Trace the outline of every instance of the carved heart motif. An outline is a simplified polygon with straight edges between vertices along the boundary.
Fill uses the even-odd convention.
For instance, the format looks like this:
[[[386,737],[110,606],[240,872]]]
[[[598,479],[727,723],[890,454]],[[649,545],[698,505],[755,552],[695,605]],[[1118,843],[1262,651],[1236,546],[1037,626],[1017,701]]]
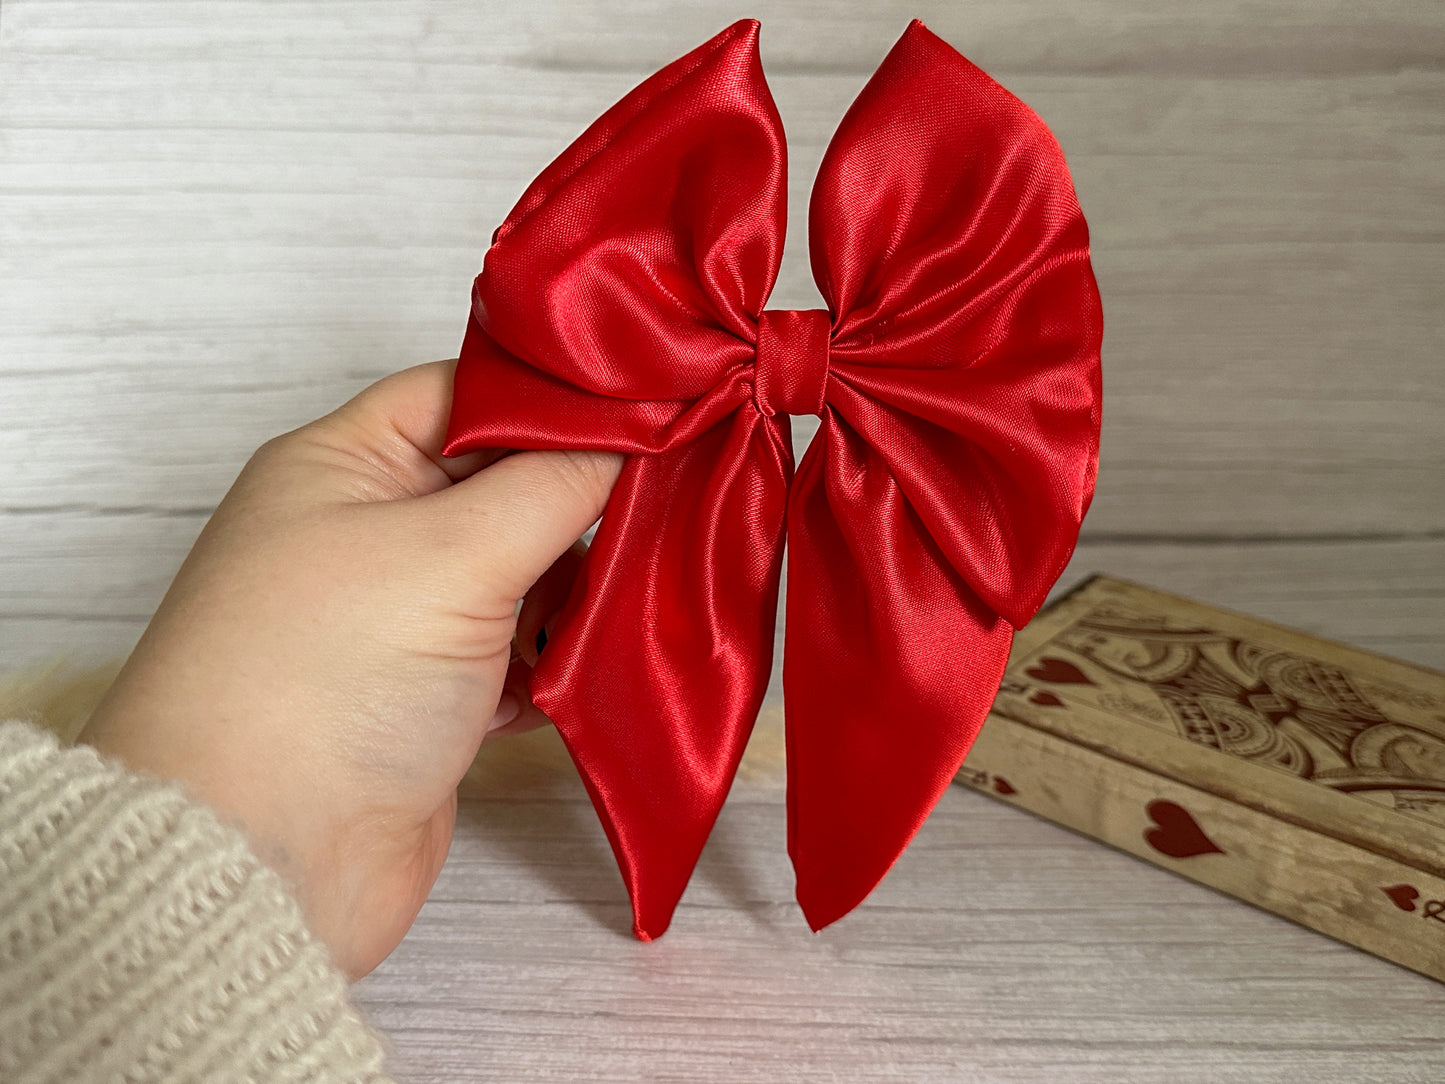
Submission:
[[[993,788],[995,792],[1001,795],[1011,795],[1016,793],[1016,788],[1011,785],[1006,779],[1000,776],[993,777]]]
[[[1038,664],[1026,670],[1028,676],[1039,681],[1058,684],[1095,684],[1077,666],[1063,659],[1055,657],[1046,657]]]
[[[1381,889],[1400,910],[1413,913],[1416,909],[1416,901],[1421,893],[1414,886],[1402,883]]]
[[[1177,803],[1163,799],[1151,801],[1145,808],[1155,826],[1144,833],[1146,842],[1161,853],[1174,858],[1187,858],[1209,853],[1226,853],[1209,838],[1190,813]]]
[[[1064,702],[1059,697],[1052,693],[1047,691],[1038,691],[1029,697],[1030,702],[1045,706],[1058,707],[1063,706]]]

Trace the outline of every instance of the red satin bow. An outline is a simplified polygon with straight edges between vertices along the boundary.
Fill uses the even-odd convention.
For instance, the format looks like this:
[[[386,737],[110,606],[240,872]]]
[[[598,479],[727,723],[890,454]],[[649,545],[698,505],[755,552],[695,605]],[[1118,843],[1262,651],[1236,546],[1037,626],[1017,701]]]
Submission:
[[[812,268],[829,310],[763,310],[778,268],[785,227],[785,137],[757,55],[758,23],[743,20],[649,78],[599,118],[535,180],[495,234],[479,278],[456,377],[446,454],[486,447],[608,449],[629,454],[573,589],[531,679],[532,700],[552,718],[579,769],[616,853],[643,941],[665,931],[731,783],[770,678],[784,537],[788,555],[785,661],[788,840],[801,908],[815,931],[848,913],[880,882],[956,773],[995,696],[1014,631],[1031,619],[1070,557],[1095,484],[1101,399],[1101,314],[1085,226],[1060,149],[1037,115],[915,20],[845,115],[818,171],[809,217]],[[788,414],[820,414],[819,431],[794,471]]]

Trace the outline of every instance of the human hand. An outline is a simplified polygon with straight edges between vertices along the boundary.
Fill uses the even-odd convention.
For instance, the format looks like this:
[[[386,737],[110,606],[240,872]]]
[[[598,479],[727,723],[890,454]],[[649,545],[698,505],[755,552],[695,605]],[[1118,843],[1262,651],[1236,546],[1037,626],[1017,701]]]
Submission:
[[[456,788],[486,737],[546,722],[525,694],[538,632],[563,603],[580,562],[579,538],[601,513],[623,460],[613,452],[482,451],[447,460],[440,455],[455,362],[414,367],[380,381],[337,410],[259,448],[205,527],[131,657],[78,738],[132,767],[183,782],[194,796],[242,823],[263,859],[289,880],[313,929],[353,980],[369,972],[395,948],[416,916],[444,862],[455,822]]]

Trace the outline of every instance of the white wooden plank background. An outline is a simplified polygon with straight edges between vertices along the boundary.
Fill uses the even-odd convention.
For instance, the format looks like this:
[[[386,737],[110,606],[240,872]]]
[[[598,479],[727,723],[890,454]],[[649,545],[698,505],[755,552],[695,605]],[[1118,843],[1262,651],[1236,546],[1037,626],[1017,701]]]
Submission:
[[[1063,587],[1100,568],[1439,668],[1445,661],[1445,10],[1437,1],[1009,2],[665,4],[643,0],[537,0],[533,3],[7,0],[0,7],[0,666],[22,666],[61,651],[100,659],[127,650],[213,505],[254,445],[331,407],[385,371],[455,352],[485,240],[533,174],[594,116],[645,75],[743,14],[763,19],[763,58],[791,138],[794,220],[775,306],[812,306],[800,211],[831,128],[908,19],[916,14],[1036,107],[1061,139],[1089,218],[1106,313],[1106,427],[1098,497]],[[356,993],[397,1044],[404,1080],[1435,1081],[1445,1078],[1445,989],[957,787],[875,897],[841,925],[812,938],[789,900],[775,698],[672,932],[652,946],[627,939],[624,892],[580,785],[551,734],[499,746],[475,768],[451,860],[411,936]]]

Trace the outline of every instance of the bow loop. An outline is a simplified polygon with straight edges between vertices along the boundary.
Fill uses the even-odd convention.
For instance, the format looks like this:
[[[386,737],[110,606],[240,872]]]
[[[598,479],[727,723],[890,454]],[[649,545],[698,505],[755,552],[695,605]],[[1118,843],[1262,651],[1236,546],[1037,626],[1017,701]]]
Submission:
[[[915,19],[850,108],[825,153],[810,204],[810,250],[817,283],[837,314],[832,349],[835,406],[881,456],[932,541],[983,600],[1017,628],[1028,622],[1067,563],[1095,484],[1101,397],[1099,358],[1102,325],[1098,293],[1089,260],[1087,228],[1059,145],[1037,114]]]
[[[755,21],[737,24],[649,78],[600,117],[532,183],[500,228],[475,285],[473,311],[479,323],[504,350],[542,372],[604,396],[656,400],[694,400],[716,385],[725,370],[751,361],[757,318],[776,278],[785,225],[786,160],[781,120],[762,74]]]

